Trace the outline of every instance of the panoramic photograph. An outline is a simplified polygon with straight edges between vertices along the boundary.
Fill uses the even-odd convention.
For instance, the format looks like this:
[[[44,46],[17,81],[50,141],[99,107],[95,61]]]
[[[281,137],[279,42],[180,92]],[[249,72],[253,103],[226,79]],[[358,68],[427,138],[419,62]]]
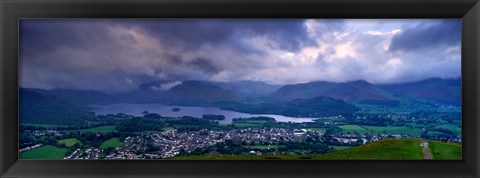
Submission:
[[[462,160],[461,75],[461,19],[177,19],[19,19],[19,159],[54,160],[114,160],[123,159],[188,160],[433,160]]]

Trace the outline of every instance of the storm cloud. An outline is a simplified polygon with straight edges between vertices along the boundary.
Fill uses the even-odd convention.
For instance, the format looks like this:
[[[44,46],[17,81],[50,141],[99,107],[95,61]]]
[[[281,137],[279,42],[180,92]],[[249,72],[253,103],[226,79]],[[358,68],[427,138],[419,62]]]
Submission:
[[[146,82],[161,80],[181,81],[186,80],[200,80],[230,82],[246,80],[259,81],[275,84],[301,83],[320,80],[339,82],[362,79],[374,83],[393,83],[416,80],[433,77],[460,77],[460,20],[390,20],[282,19],[131,19],[66,19],[62,20],[22,19],[20,23],[20,85],[24,87],[49,89],[54,88],[62,88],[116,92],[131,90]]]
[[[405,30],[401,33],[393,37],[391,47],[390,45],[390,50],[394,51],[403,50],[421,50],[425,48],[434,47],[443,45],[448,46],[456,45],[460,44],[461,38],[461,24],[459,20],[446,20],[438,22],[427,22]]]

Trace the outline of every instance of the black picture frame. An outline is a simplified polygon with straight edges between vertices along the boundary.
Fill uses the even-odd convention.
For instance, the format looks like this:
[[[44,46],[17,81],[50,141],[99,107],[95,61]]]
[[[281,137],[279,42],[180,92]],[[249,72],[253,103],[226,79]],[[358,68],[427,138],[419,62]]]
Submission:
[[[139,1],[77,0],[0,0],[1,53],[0,72],[0,177],[148,177],[296,177],[480,177],[479,109],[480,28],[480,4],[478,0],[297,0],[163,0],[157,1],[143,0]],[[271,160],[249,161],[244,160],[206,161],[118,160],[18,160],[18,19],[23,18],[187,18],[193,18],[462,18],[462,111],[463,159],[456,161],[438,161],[434,160],[402,161],[330,160]]]

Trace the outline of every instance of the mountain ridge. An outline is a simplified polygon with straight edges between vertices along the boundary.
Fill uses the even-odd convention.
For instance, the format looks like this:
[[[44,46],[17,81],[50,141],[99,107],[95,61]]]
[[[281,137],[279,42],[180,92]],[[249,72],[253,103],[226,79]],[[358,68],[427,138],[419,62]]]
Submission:
[[[378,85],[378,87],[390,92],[396,95],[402,95],[407,96],[413,98],[418,98],[431,100],[445,104],[455,105],[457,106],[461,105],[461,78],[452,78],[448,79],[436,78],[429,78],[422,80],[402,83],[396,84],[390,84]]]
[[[394,101],[398,99],[387,92],[382,90],[371,84],[363,80],[356,80],[358,81],[353,81],[341,83],[330,82],[322,81],[318,81],[300,84],[291,85],[287,85],[274,92],[270,94],[271,97],[285,99],[285,100],[304,99],[308,99],[313,98],[319,96],[325,96],[346,101],[352,103],[356,103],[360,102],[364,100],[389,100]]]

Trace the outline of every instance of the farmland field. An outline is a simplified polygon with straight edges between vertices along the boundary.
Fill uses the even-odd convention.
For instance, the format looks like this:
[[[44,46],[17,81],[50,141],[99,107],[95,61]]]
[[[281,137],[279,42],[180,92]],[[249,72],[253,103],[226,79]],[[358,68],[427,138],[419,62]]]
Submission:
[[[423,132],[422,131],[421,129],[414,128],[400,127],[386,126],[388,127],[376,126],[362,126],[365,128],[376,133],[393,134],[402,134],[415,135],[419,135]]]
[[[20,159],[60,159],[65,156],[65,155],[67,151],[66,149],[58,148],[54,146],[49,145],[45,145],[38,148],[33,149],[25,152],[20,153]]]
[[[440,128],[449,130],[453,131],[457,133],[460,133],[461,131],[461,127],[460,129],[459,125],[447,124],[442,124],[444,125],[439,125],[434,128]]]
[[[125,144],[118,138],[112,138],[108,140],[107,140],[100,145],[100,148],[104,149],[109,147],[113,147],[114,148],[123,146]]]
[[[342,125],[340,126],[339,126],[342,130],[347,131],[365,131],[366,129],[358,125]]]
[[[242,128],[247,127],[260,127],[269,122],[268,120],[260,119],[248,119],[246,120],[240,120],[232,121],[234,122],[230,124],[233,125],[233,126]],[[221,125],[224,126],[228,126],[226,125]]]
[[[413,99],[408,97],[402,96],[398,96],[398,98],[401,102],[400,103],[397,107],[393,107],[385,108],[383,106],[379,105],[357,104],[355,105],[363,110],[361,111],[363,112],[373,114],[388,114],[392,113],[397,114],[402,114],[410,112],[424,111],[428,111],[431,109],[430,106],[432,103],[432,101],[424,99],[417,98]],[[447,113],[452,111],[451,110],[447,110],[437,109],[437,111],[439,111],[443,113]]]
[[[174,128],[172,127],[165,127],[164,126],[163,131],[167,131],[174,130]]]
[[[68,147],[70,147],[77,143],[79,143],[81,145],[82,143],[76,138],[70,138],[66,139],[59,140],[56,142],[60,144],[64,144]]]
[[[355,132],[361,134],[399,134],[416,135],[420,135],[422,132],[422,130],[418,128],[399,127],[389,126],[371,126],[351,125],[340,125],[342,126],[338,126],[343,129],[342,133],[353,133]]]

